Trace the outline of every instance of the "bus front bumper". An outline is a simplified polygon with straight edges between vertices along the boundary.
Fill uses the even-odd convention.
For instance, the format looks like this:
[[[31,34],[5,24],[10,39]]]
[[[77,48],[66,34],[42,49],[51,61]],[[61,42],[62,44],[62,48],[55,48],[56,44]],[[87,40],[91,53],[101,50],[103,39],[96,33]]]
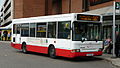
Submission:
[[[102,51],[97,51],[99,52],[79,52],[71,53],[70,59],[71,58],[83,56],[101,56],[102,55]]]

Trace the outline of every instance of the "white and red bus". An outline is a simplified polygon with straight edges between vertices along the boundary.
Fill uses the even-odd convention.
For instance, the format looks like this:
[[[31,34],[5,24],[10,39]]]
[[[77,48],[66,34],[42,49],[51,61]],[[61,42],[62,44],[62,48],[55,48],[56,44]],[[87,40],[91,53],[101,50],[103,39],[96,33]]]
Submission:
[[[14,19],[12,22],[12,37],[11,46],[17,49],[19,49],[26,53],[29,51],[35,52],[48,54],[50,57],[54,58],[57,56],[61,56],[71,58],[82,56],[98,56],[102,55],[103,42],[101,37],[102,35],[102,28],[101,17],[100,15],[86,14],[76,13],[72,13],[70,14],[55,15],[49,16],[34,17],[28,18]]]

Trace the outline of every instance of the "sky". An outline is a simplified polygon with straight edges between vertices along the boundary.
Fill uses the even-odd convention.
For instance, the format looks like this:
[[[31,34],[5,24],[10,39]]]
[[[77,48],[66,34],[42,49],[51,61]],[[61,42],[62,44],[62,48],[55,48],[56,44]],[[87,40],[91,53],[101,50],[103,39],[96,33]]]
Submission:
[[[1,10],[1,6],[3,5],[4,0],[0,0],[0,8]]]
[[[1,11],[1,7],[3,4],[4,0],[0,0],[0,9]],[[1,14],[1,13],[0,12],[0,14]]]

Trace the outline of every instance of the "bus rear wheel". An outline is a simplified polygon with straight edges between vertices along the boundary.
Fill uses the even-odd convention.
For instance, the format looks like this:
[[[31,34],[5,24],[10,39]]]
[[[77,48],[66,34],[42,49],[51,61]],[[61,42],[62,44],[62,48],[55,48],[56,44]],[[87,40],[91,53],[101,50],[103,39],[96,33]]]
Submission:
[[[26,44],[22,44],[22,52],[26,54],[27,54]]]
[[[55,47],[54,46],[50,46],[49,51],[49,55],[50,57],[55,59],[56,58],[56,54]]]

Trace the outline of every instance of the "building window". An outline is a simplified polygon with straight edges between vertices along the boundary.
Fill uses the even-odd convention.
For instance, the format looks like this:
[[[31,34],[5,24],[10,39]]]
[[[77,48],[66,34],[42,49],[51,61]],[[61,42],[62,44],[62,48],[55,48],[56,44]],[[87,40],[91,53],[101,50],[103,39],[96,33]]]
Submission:
[[[83,1],[82,6],[83,11],[88,11],[89,9],[89,1],[87,0],[83,0],[82,3]]]
[[[10,12],[4,17],[4,21],[5,20],[11,16],[11,12]]]
[[[2,13],[3,9],[3,7],[1,10]]]
[[[4,4],[4,8],[6,6],[9,0],[6,0]]]
[[[4,11],[5,14],[11,6],[11,2]]]

